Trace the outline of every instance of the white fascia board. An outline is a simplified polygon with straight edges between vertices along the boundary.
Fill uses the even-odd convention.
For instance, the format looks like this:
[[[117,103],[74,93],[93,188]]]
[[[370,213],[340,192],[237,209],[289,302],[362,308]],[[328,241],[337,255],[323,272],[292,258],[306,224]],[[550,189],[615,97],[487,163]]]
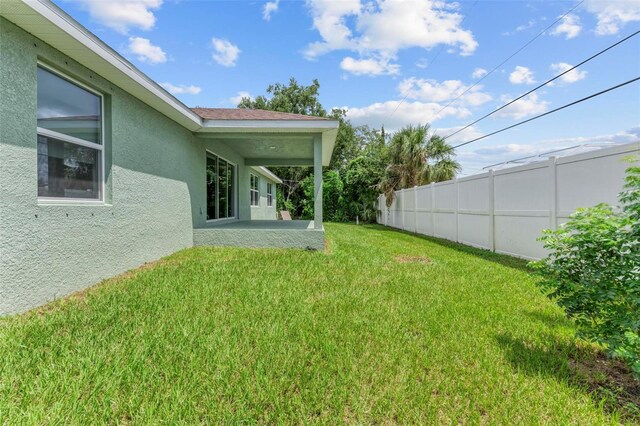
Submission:
[[[279,184],[282,184],[283,182],[281,179],[267,168],[263,166],[252,166],[252,170],[253,169],[264,176],[273,181]]]
[[[203,120],[203,127],[199,132],[231,132],[235,130],[250,130],[258,132],[290,131],[292,130],[311,133],[335,129],[339,128],[339,122],[332,120]]]
[[[57,30],[66,35],[118,70],[125,77],[136,83],[142,91],[147,91],[143,101],[153,108],[161,112],[190,130],[195,131],[201,128],[202,122],[201,118],[164,89],[140,71],[133,65],[90,32],[53,3],[47,0],[19,0],[24,4],[51,23]],[[42,26],[35,23],[30,27],[28,20],[22,20],[16,24],[46,42],[51,33],[46,31]],[[56,46],[55,47],[75,60],[72,50],[65,51]],[[83,64],[97,73],[101,74],[100,70],[83,62]],[[139,98],[141,93],[130,93]],[[6,18],[13,21],[10,13]],[[118,84],[115,80],[113,83]]]

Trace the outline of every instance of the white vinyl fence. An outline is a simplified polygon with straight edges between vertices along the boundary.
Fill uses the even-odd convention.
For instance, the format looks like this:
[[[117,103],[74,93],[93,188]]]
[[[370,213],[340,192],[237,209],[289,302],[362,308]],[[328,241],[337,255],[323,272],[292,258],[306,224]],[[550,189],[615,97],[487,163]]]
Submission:
[[[604,202],[617,206],[617,196],[624,184],[625,171],[631,164],[623,159],[640,154],[640,143],[633,143],[570,156],[562,157],[484,173],[438,183],[397,191],[395,201],[388,210],[383,195],[378,198],[378,223],[408,231],[449,240],[527,259],[538,259],[545,256],[545,251],[538,239],[544,229],[555,229],[569,217],[578,207],[589,207]]]

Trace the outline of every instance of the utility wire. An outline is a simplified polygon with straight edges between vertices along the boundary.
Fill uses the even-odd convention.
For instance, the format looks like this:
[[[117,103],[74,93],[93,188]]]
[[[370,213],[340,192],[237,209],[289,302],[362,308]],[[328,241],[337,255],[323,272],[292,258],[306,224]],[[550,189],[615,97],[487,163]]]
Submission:
[[[463,146],[476,142],[494,135],[516,127],[567,108],[604,94],[640,80],[640,76],[601,91],[580,99],[564,105],[555,109],[546,112],[498,130],[463,143],[452,146],[442,152],[456,149]]]
[[[476,124],[521,99],[554,81],[590,61],[610,50],[637,35],[640,34],[640,29],[634,33],[626,37],[593,55],[574,66],[530,90],[500,107],[490,112],[467,125],[444,137],[445,140]]]
[[[427,65],[423,72],[426,72],[436,60],[442,52],[446,45],[442,44],[441,48],[437,52],[432,59]],[[475,0],[475,1],[472,5],[467,13],[462,20],[459,25],[462,26],[471,12],[477,4],[479,0]],[[395,113],[402,104],[407,98],[410,94],[408,92],[396,107],[389,117],[389,119],[392,118]]]
[[[527,47],[546,32],[581,5],[585,0],[581,0],[574,6],[562,15],[559,17],[543,30],[530,40],[499,64],[456,97],[438,111],[435,115],[431,117],[429,121],[433,121],[439,114],[460,98],[501,67],[507,62]]]

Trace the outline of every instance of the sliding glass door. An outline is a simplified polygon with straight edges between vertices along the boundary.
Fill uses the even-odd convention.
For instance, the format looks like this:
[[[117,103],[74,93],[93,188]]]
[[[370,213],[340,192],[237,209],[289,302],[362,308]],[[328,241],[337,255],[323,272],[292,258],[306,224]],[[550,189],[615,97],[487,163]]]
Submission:
[[[232,218],[236,217],[235,213],[236,169],[235,165],[211,153],[207,153],[207,167],[206,174],[207,196],[207,220],[212,220]]]

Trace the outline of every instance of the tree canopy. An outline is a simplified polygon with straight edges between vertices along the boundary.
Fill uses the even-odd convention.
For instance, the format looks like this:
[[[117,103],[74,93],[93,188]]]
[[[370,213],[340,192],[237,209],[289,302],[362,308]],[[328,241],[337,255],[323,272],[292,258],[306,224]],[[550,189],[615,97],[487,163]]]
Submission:
[[[388,137],[383,129],[373,129],[367,126],[353,126],[347,118],[345,109],[333,109],[328,113],[319,100],[320,83],[315,78],[310,85],[302,85],[294,78],[290,78],[288,84],[276,83],[269,86],[265,94],[252,99],[244,97],[237,108],[257,109],[333,118],[340,122],[334,150],[330,164],[323,172],[323,206],[325,219],[333,221],[352,221],[358,218],[365,221],[375,221],[375,202],[380,191],[386,193],[388,202],[393,199],[393,191],[417,185],[452,179],[460,168],[453,151],[443,138],[429,132],[429,125],[408,126]],[[273,171],[283,180],[282,190],[278,192],[277,203],[278,209],[289,210],[293,217],[304,218],[313,218],[313,169],[308,167],[272,167]]]

